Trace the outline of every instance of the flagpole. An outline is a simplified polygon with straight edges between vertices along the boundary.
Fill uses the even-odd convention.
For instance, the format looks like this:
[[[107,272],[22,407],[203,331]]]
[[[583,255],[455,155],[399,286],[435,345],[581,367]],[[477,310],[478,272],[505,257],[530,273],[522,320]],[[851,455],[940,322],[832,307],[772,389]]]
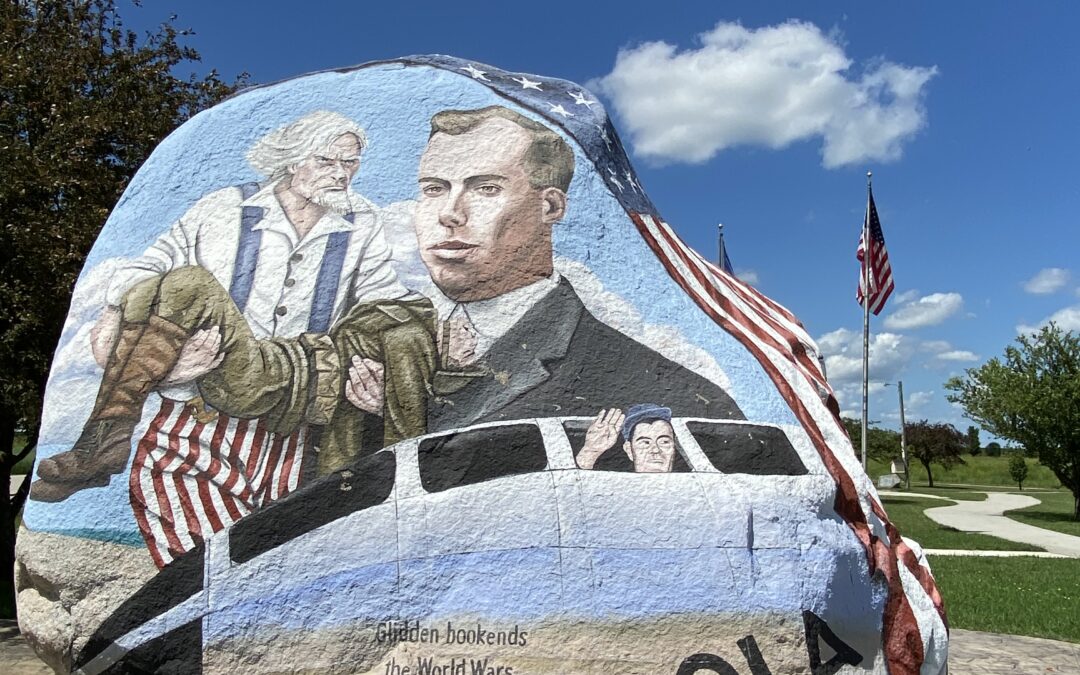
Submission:
[[[872,172],[867,171],[867,184],[868,196],[862,236],[863,246],[863,330],[862,412],[861,425],[861,459],[864,472],[867,466],[868,404],[869,337],[870,295],[870,270],[872,254],[869,234],[870,196]]]
[[[718,224],[718,261],[717,265],[720,269],[724,269],[724,249],[723,228],[723,224]]]

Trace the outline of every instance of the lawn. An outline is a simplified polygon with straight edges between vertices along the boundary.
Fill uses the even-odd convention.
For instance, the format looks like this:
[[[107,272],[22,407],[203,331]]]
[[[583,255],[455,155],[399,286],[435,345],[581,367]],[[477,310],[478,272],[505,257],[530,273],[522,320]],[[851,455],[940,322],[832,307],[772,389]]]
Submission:
[[[963,629],[1030,636],[1080,642],[1080,560],[1024,557],[996,558],[982,557],[934,556],[930,561],[935,578],[943,596],[950,626]]]
[[[963,455],[965,463],[946,470],[938,465],[931,465],[935,484],[954,484],[988,486],[998,486],[1011,491],[1017,489],[1017,484],[1011,479],[1008,469],[1009,454],[992,458],[981,454],[977,456]],[[1024,482],[1024,488],[1060,488],[1060,482],[1050,469],[1042,465],[1036,459],[1028,458],[1029,476]],[[926,470],[919,462],[913,460],[910,464],[913,492],[918,487],[928,485]],[[889,473],[889,464],[868,459],[867,472],[876,483],[878,476]]]
[[[1080,521],[1073,520],[1074,506],[1074,499],[1072,493],[1068,491],[1034,493],[1029,495],[1041,500],[1041,504],[1026,508],[1006,512],[1006,516],[1015,520],[1035,526],[1053,530],[1071,535],[1080,536]]]
[[[924,548],[931,549],[998,550],[1025,551],[1040,551],[1044,549],[1020,543],[1013,542],[987,535],[963,532],[940,525],[930,519],[923,513],[924,509],[940,506],[946,506],[955,502],[939,500],[887,496],[883,498],[883,503],[890,520],[899,528],[902,535],[915,540]]]

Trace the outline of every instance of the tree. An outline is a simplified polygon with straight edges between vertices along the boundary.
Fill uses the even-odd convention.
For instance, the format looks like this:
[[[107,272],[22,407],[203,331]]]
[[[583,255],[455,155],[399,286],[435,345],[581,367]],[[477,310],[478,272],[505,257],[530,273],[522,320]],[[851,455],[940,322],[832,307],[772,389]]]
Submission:
[[[1080,521],[1080,337],[1051,323],[1036,333],[1018,337],[1015,345],[1007,346],[1003,358],[993,358],[980,367],[967,369],[965,376],[950,379],[945,386],[950,391],[949,400],[960,403],[968,417],[996,436],[1016,442],[1054,472],[1061,483],[1070,489],[1074,497],[1074,518]]]
[[[989,442],[985,448],[987,457],[1000,457],[1002,453],[1002,448],[999,442]]]
[[[977,456],[981,450],[981,444],[979,430],[976,426],[969,426],[967,430],[967,450],[970,455]]]
[[[930,423],[924,420],[905,425],[908,454],[921,462],[927,471],[929,486],[934,487],[930,464],[936,463],[947,469],[958,464],[964,464],[961,454],[965,448],[965,436],[951,425],[944,423]]]
[[[172,74],[175,66],[199,60],[198,53],[177,41],[188,32],[176,30],[171,21],[142,37],[123,27],[113,0],[10,0],[0,5],[0,187],[0,456],[0,616],[13,613],[14,520],[27,497],[29,478],[10,500],[10,472],[15,463],[35,449],[43,394],[51,359],[67,313],[73,284],[96,235],[133,174],[161,139],[190,116],[233,92],[236,86],[223,83],[215,73],[182,79]],[[18,431],[25,433],[26,447],[15,452]]]
[[[901,453],[900,444],[900,434],[897,432],[868,425],[867,444],[867,457],[883,462],[888,462],[899,457]],[[846,417],[841,419],[857,454],[861,451],[861,421]]]
[[[1010,455],[1009,464],[1009,472],[1012,479],[1017,482],[1020,490],[1022,491],[1022,483],[1026,478],[1028,474],[1028,469],[1025,458],[1022,453],[1014,453]]]

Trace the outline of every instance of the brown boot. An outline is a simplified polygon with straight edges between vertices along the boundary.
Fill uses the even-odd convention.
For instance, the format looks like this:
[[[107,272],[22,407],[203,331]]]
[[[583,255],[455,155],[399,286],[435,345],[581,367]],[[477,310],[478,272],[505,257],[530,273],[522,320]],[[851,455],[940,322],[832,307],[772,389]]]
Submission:
[[[157,316],[151,316],[147,323],[128,323],[122,327],[116,346],[105,369],[95,406],[80,436],[71,449],[39,462],[37,472],[43,483],[64,484],[63,489],[52,489],[48,486],[33,486],[44,501],[58,501],[81,489],[108,484],[109,476],[122,472],[130,455],[132,434],[141,417],[143,405],[148,395],[174,367],[183,345],[189,336],[187,331]],[[54,500],[45,495],[64,495]]]

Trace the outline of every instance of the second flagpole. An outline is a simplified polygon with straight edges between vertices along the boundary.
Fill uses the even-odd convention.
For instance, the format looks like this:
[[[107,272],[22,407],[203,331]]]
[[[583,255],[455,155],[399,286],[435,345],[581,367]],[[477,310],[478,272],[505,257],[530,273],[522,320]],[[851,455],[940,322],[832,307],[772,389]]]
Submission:
[[[870,196],[872,172],[867,171],[867,184],[868,196],[862,236],[863,246],[863,325],[862,411],[861,426],[861,459],[864,472],[867,467],[868,402],[869,341],[870,289],[870,271],[872,256],[872,248],[869,235],[870,207]]]

